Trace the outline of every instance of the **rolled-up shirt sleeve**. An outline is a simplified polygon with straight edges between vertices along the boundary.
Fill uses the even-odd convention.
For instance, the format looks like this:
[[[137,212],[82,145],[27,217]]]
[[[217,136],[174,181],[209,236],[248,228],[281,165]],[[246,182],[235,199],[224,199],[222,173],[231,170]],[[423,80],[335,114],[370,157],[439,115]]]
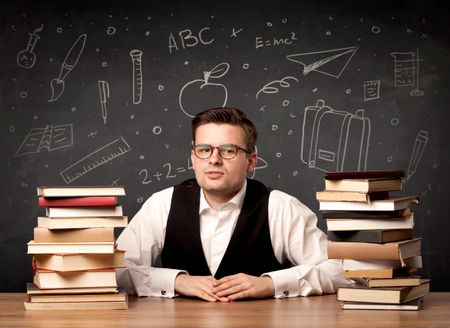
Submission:
[[[163,246],[168,214],[170,208],[171,196],[174,188],[168,188],[152,195],[143,205],[117,239],[117,249],[125,250],[125,260],[126,268],[122,268],[116,269],[116,277],[119,286],[125,289],[128,293],[140,296],[150,296],[170,298],[176,296],[174,285],[177,274],[186,271],[157,267],[157,263]]]
[[[317,226],[317,217],[312,211],[297,199],[280,191],[273,190],[269,200],[269,224],[273,249],[278,260],[282,263],[287,260],[294,265],[290,268],[263,274],[270,276],[274,282],[275,288],[274,297],[278,298],[326,294],[335,293],[338,287],[350,284],[352,281],[344,278],[342,268],[339,261],[328,259],[327,252],[327,237]]]

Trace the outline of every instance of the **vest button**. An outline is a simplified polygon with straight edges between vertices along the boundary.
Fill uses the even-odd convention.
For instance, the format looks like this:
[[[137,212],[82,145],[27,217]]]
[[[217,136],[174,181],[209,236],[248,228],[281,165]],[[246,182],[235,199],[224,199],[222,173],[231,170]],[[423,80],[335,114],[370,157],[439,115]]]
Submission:
[[[161,292],[161,296],[162,294],[163,296],[166,295],[166,291],[164,290],[162,290]]]
[[[288,292],[287,290],[283,292],[284,297],[285,296],[288,296],[289,294],[289,290]]]

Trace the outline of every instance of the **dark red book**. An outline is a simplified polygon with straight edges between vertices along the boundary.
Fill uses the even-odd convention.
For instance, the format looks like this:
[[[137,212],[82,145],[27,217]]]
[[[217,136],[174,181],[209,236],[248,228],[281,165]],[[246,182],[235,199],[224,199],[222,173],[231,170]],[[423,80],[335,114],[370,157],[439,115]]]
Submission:
[[[39,199],[39,206],[46,207],[66,207],[89,206],[110,206],[117,205],[117,196],[97,196],[75,197],[57,197],[47,198],[40,196]]]
[[[381,179],[404,178],[404,170],[397,170],[391,171],[385,170],[387,171],[364,171],[330,172],[325,172],[325,179],[330,180],[353,179]]]

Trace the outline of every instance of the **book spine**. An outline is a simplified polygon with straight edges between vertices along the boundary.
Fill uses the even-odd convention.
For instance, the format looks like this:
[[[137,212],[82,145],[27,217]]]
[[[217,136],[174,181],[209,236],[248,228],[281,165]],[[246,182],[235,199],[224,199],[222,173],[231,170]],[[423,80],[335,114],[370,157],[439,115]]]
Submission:
[[[114,241],[114,233],[113,228],[95,228],[75,229],[71,229],[56,231],[45,228],[35,227],[34,230],[34,241],[37,242],[104,242],[110,242]]]
[[[382,259],[400,259],[398,244],[396,243],[379,244],[359,242],[338,242],[328,241],[328,257],[334,259],[352,259],[359,260]]]
[[[39,199],[38,205],[42,207],[72,207],[85,206],[113,206],[117,205],[117,197],[113,196],[104,196],[80,197],[76,197],[46,198],[41,196]]]

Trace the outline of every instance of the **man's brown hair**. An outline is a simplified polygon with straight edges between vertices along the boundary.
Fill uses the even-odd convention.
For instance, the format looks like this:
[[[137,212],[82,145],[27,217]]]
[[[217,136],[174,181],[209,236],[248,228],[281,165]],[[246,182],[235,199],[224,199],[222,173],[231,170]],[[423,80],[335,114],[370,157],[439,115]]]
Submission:
[[[239,126],[243,128],[245,132],[246,136],[246,147],[250,152],[254,152],[256,147],[257,135],[257,131],[255,126],[246,116],[242,111],[236,108],[228,107],[220,107],[216,108],[211,108],[197,114],[192,120],[192,137],[195,144],[195,136],[197,128],[202,125],[210,123],[222,124],[227,124]]]

